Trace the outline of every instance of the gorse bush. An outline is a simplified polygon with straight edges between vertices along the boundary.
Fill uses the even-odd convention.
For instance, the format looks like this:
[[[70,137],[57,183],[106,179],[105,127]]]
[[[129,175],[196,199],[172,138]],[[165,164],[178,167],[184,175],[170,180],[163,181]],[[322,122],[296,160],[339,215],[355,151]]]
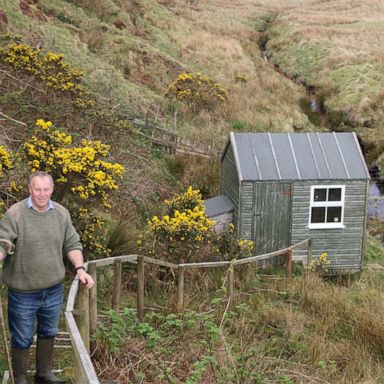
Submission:
[[[41,170],[51,174],[55,182],[55,196],[59,201],[66,200],[65,204],[71,208],[75,224],[87,253],[95,257],[108,257],[112,251],[106,246],[106,235],[105,220],[96,210],[98,203],[102,203],[103,208],[109,210],[111,206],[109,201],[111,192],[118,189],[117,181],[123,177],[124,167],[120,164],[107,161],[110,147],[98,141],[83,140],[76,146],[73,137],[55,128],[52,122],[39,119],[36,123],[36,129],[34,135],[24,143],[21,149],[20,158],[28,164],[32,172]],[[88,206],[92,200],[93,206],[92,211]]]
[[[328,254],[326,251],[319,256],[319,258],[312,260],[310,267],[310,268],[312,272],[327,273],[329,269],[330,263],[330,261],[328,259]]]
[[[195,74],[191,73],[182,73],[169,85],[165,95],[168,98],[175,99],[184,103],[194,110],[209,109],[213,108],[220,103],[226,101],[228,96],[228,90],[207,76],[203,75],[199,73]]]
[[[154,254],[158,257],[165,258],[173,262],[191,262],[213,260],[231,259],[241,257],[248,257],[252,255],[253,247],[253,242],[246,240],[238,240],[235,235],[233,224],[218,234],[214,229],[215,221],[207,217],[205,213],[205,208],[200,191],[189,186],[186,192],[175,195],[172,199],[164,201],[165,214],[161,217],[155,216],[150,220],[148,220],[148,231],[138,240],[138,244],[141,250]]]
[[[5,146],[0,145],[0,201],[0,218],[3,216],[6,204],[4,200],[6,199],[9,192],[11,192],[14,186],[13,183],[8,183],[8,175],[9,171],[13,168],[14,164],[12,158],[12,153],[4,147]]]
[[[4,173],[9,170],[12,169],[13,165],[13,162],[11,158],[11,152],[7,150],[4,146],[0,145],[0,179],[4,177]]]
[[[0,47],[0,62],[10,67],[16,71],[22,71],[31,75],[42,82],[49,89],[66,93],[71,97],[75,106],[80,107],[85,107],[94,105],[94,101],[81,83],[83,74],[81,70],[72,67],[64,61],[64,55],[50,52],[43,55],[40,49],[32,49],[28,44],[14,43],[10,43],[4,47]]]
[[[67,192],[89,202],[89,198],[101,199],[105,207],[109,207],[108,201],[110,191],[116,190],[118,187],[116,180],[121,179],[124,172],[123,166],[117,163],[112,163],[105,160],[108,155],[110,147],[98,141],[81,140],[80,145],[74,145],[72,136],[53,128],[52,122],[39,119],[36,123],[37,128],[32,138],[24,143],[22,147],[21,157],[26,160],[33,172],[41,170],[51,174],[57,184],[65,188]]]
[[[50,174],[55,182],[54,199],[70,208],[75,224],[87,253],[95,257],[108,257],[112,251],[107,247],[106,230],[106,221],[98,210],[101,206],[105,210],[110,210],[110,193],[118,189],[118,182],[123,176],[124,168],[121,164],[108,161],[110,147],[98,141],[82,140],[77,146],[73,137],[60,130],[55,128],[52,122],[38,118],[34,135],[24,142],[17,153],[13,153],[0,145],[0,215],[13,203],[24,198],[23,190],[19,187],[20,183],[15,181],[16,176],[25,180],[27,174],[38,171],[44,171]],[[92,208],[88,207],[92,201]]]

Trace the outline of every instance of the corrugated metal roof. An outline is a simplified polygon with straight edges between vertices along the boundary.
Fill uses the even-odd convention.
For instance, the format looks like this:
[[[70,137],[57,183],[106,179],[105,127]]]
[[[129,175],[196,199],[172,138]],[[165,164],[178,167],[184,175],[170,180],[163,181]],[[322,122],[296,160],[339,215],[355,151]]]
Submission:
[[[370,176],[355,133],[351,132],[335,133],[230,133],[230,140],[234,153],[238,173],[240,180],[291,180],[368,179]]]
[[[205,214],[209,217],[214,217],[234,210],[234,206],[232,202],[231,202],[229,198],[223,195],[220,195],[215,197],[208,199],[204,201],[205,209]]]

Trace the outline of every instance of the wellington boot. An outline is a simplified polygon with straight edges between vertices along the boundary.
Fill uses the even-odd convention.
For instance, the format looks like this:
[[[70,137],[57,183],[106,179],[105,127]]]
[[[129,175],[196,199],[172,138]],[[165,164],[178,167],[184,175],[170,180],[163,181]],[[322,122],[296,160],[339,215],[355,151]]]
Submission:
[[[54,338],[47,339],[41,338],[37,338],[36,357],[36,365],[35,384],[64,384],[65,380],[59,378],[52,373],[52,364],[54,344]]]
[[[23,349],[17,349],[12,347],[11,351],[12,355],[12,364],[14,379],[14,384],[27,384],[27,370],[28,366],[29,348]]]

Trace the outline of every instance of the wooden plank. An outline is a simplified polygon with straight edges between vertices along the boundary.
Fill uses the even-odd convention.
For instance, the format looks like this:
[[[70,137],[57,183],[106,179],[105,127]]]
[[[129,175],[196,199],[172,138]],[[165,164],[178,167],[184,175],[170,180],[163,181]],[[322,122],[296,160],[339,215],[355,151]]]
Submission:
[[[253,256],[248,258],[240,259],[233,261],[210,262],[196,263],[187,263],[179,264],[178,267],[189,268],[200,268],[221,267],[226,266],[232,263],[235,265],[247,264],[248,263],[265,259],[275,256],[283,255],[289,250],[298,248],[308,243],[309,239],[305,239],[294,245],[280,250],[261,255]]]
[[[66,309],[66,311],[70,311],[69,312],[73,311],[78,290],[79,284],[79,279],[76,277],[72,282],[68,295]]]
[[[169,267],[167,268],[177,269],[178,267],[178,265],[162,260],[155,259],[151,257],[145,256],[144,257],[145,262],[146,262],[160,266]]]
[[[90,344],[90,353],[93,354],[97,346],[96,342],[93,338],[97,331],[97,317],[98,313],[97,296],[97,269],[96,264],[92,263],[94,264],[89,264],[88,269],[89,274],[91,275],[94,281],[94,285],[89,292],[89,322]]]
[[[181,312],[183,310],[184,304],[184,282],[185,270],[183,267],[179,267],[178,272],[177,294],[177,312]]]
[[[121,259],[122,261],[123,262],[136,261],[138,257],[138,255],[123,255],[121,256],[115,257],[111,257],[103,259],[95,260],[88,262],[90,264],[94,263],[99,267],[103,266],[112,265],[113,264],[115,259]]]
[[[145,284],[145,276],[144,271],[145,261],[143,256],[138,256],[137,277],[138,281],[137,282],[137,315],[139,320],[142,321],[144,317],[144,306]]]
[[[2,384],[8,384],[8,382],[10,378],[9,372],[10,371],[6,370],[5,369],[2,381]]]
[[[74,384],[100,384],[88,353],[82,339],[78,329],[74,318],[72,312],[66,310],[65,315],[66,326],[71,336],[73,351],[73,360],[75,372]]]
[[[286,264],[286,277],[287,279],[291,278],[292,274],[292,250],[289,250],[286,254],[286,259],[287,257]]]
[[[114,260],[113,288],[112,295],[112,309],[116,310],[117,312],[120,308],[120,300],[121,288],[122,266],[122,260],[118,258]]]
[[[227,295],[228,299],[231,299],[233,297],[234,287],[234,270],[235,266],[233,265],[232,264],[228,270],[228,282]]]
[[[83,340],[86,349],[89,353],[90,348],[89,341],[89,335],[90,331],[89,326],[89,292],[82,284],[79,289],[78,302],[77,320],[78,328]]]

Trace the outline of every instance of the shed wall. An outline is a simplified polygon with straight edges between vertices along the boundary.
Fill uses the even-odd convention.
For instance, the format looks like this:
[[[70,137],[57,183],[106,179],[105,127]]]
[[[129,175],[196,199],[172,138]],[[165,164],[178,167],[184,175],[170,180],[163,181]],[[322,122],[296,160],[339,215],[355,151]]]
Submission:
[[[291,190],[291,183],[281,182],[268,182],[242,182],[240,190],[240,214],[239,218],[240,238],[250,240],[254,242],[254,255],[260,255],[281,249],[290,246],[290,224]],[[259,265],[264,267],[281,265],[282,261],[282,257],[277,257],[266,261],[261,262]]]
[[[307,238],[312,238],[313,254],[314,259],[319,257],[321,253],[327,252],[331,265],[331,269],[344,270],[359,270],[362,266],[362,253],[363,255],[366,210],[367,188],[368,180],[362,180],[347,181],[343,180],[320,181],[318,180],[314,182],[309,181],[295,182],[293,186],[292,207],[291,243],[295,244]],[[308,229],[311,185],[345,185],[344,228],[330,229]],[[306,254],[305,250],[299,250],[294,252],[294,258],[305,260]]]
[[[239,183],[234,155],[233,151],[232,146],[228,146],[225,154],[222,160],[221,175],[221,193],[227,196],[232,202],[234,204],[233,221],[236,227],[238,228],[239,206]]]

